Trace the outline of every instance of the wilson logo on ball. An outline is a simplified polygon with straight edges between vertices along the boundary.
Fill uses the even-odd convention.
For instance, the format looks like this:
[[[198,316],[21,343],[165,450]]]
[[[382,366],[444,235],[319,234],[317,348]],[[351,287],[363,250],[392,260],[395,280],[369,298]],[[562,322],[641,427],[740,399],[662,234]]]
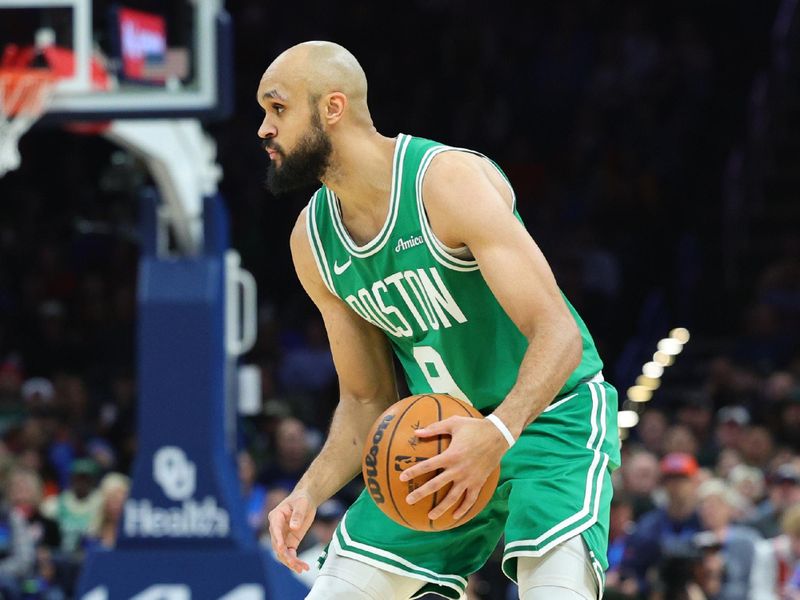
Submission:
[[[382,492],[380,484],[377,479],[378,472],[377,467],[377,457],[379,450],[379,445],[383,437],[384,433],[390,422],[394,419],[394,415],[385,415],[379,424],[372,438],[372,443],[364,458],[365,469],[364,470],[366,477],[368,490],[374,501],[378,504],[385,502],[384,496]]]

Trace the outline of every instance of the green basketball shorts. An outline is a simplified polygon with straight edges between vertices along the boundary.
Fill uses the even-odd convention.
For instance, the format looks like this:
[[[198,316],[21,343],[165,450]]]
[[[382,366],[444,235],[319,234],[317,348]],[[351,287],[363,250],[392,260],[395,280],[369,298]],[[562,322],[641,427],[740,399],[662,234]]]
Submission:
[[[621,463],[617,425],[617,391],[598,374],[592,381],[578,385],[569,393],[555,399],[535,421],[525,429],[521,437],[502,459],[500,480],[494,495],[483,511],[466,523],[454,529],[438,532],[418,532],[399,525],[383,514],[365,490],[344,516],[331,542],[338,553],[385,570],[427,581],[415,597],[431,592],[456,600],[464,593],[469,575],[483,566],[495,549],[500,539],[504,537],[503,572],[516,582],[516,558],[522,556],[540,556],[558,544],[580,533],[586,543],[602,595],[607,558],[608,522],[612,492],[611,473]]]

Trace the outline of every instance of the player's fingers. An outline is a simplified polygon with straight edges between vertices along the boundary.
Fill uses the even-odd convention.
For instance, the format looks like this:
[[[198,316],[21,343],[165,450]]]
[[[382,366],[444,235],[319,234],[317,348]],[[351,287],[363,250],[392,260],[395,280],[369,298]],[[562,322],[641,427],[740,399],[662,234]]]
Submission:
[[[400,481],[407,481],[433,471],[443,468],[445,465],[448,457],[443,453],[424,460],[404,470],[399,477]]]
[[[298,558],[296,550],[297,549],[291,548],[287,551],[288,565],[292,570],[298,574],[309,570],[308,564]]]
[[[468,489],[467,493],[465,494],[461,503],[453,514],[454,519],[459,519],[465,515],[474,505],[480,493],[480,488],[476,488],[472,489]]]
[[[279,512],[273,511],[268,514],[269,528],[269,534],[273,549],[280,558],[285,552],[286,548],[284,536],[285,520],[285,516]]]
[[[419,437],[429,437],[437,435],[452,434],[453,428],[459,418],[460,417],[449,417],[449,418],[429,424],[424,427],[415,430],[415,434]]]
[[[428,514],[429,518],[432,520],[439,518],[460,500],[464,494],[464,488],[459,486],[454,485],[447,494]]]
[[[409,504],[413,504],[442,488],[450,482],[452,478],[445,470],[437,476],[433,478],[406,496],[406,502]]]
[[[294,571],[298,573],[308,570],[308,565],[297,557],[297,552],[302,536],[298,536],[290,532],[287,536],[287,549],[285,554],[286,562],[285,564]]]

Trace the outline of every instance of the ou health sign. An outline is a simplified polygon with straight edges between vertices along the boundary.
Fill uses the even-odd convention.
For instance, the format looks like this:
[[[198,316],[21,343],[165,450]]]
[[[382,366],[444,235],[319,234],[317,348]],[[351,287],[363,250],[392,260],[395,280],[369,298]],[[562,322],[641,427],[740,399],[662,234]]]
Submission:
[[[121,7],[117,11],[119,28],[120,50],[122,65],[122,76],[127,80],[138,81],[148,83],[164,83],[167,52],[166,22],[164,16]]]

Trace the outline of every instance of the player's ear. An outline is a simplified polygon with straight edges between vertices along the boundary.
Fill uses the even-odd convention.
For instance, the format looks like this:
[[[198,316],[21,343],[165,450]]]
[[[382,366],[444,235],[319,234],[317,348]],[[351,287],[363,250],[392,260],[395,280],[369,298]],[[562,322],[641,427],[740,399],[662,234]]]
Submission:
[[[347,97],[342,92],[333,92],[325,96],[323,106],[323,118],[327,124],[331,125],[339,121],[343,116],[347,106]]]

